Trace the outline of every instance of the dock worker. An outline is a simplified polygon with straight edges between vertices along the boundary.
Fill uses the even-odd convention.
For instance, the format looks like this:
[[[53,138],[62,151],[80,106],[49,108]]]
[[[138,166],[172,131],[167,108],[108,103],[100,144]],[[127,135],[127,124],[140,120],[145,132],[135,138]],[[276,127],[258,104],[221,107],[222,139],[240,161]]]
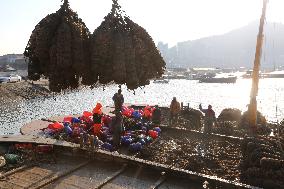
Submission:
[[[93,133],[94,135],[99,137],[101,136],[102,120],[103,115],[102,110],[102,105],[101,103],[97,103],[96,107],[94,108],[92,112],[93,114]]]
[[[158,105],[155,105],[155,107],[152,113],[152,123],[156,125],[160,125],[161,121],[161,110]]]
[[[173,97],[172,102],[171,100],[170,111],[170,125],[172,125],[172,124],[177,122],[178,116],[180,112],[181,108],[180,104],[177,100],[176,97]]]
[[[123,132],[123,119],[122,115],[120,111],[116,112],[115,111],[115,116],[112,121],[111,124],[111,126],[113,134],[113,144],[115,149],[116,149],[120,146],[120,142],[121,136]]]
[[[122,94],[122,90],[120,88],[117,93],[115,93],[112,99],[113,99],[115,107],[115,111],[117,112],[122,111],[122,106],[124,102],[124,98]]]
[[[214,110],[213,110],[211,105],[208,105],[208,109],[203,109],[201,103],[199,106],[200,111],[202,111],[205,115],[204,131],[204,133],[210,134],[213,126],[213,124],[214,122],[217,126],[217,121]]]

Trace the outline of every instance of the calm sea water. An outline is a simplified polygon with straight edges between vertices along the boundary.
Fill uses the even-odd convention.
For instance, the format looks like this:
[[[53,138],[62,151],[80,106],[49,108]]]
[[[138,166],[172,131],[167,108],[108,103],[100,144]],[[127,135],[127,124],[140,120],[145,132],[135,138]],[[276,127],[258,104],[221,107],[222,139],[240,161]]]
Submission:
[[[249,102],[249,97],[251,84],[251,80],[243,79],[238,79],[235,84],[214,84],[200,83],[194,80],[172,80],[167,84],[161,84],[153,83],[141,89],[137,89],[134,95],[133,91],[127,91],[124,86],[123,91],[126,103],[139,104],[144,104],[168,106],[175,95],[180,102],[189,103],[190,107],[197,109],[200,103],[205,107],[210,103],[218,116],[223,108],[236,108],[245,111]],[[94,89],[85,89],[78,91],[74,91],[66,94],[62,94],[47,98],[34,99],[17,103],[8,107],[0,106],[0,134],[15,134],[19,133],[19,129],[23,124],[35,119],[45,118],[57,115],[76,114],[81,113],[86,110],[91,110],[99,100],[105,106],[112,105],[112,96],[117,91],[118,87],[114,85],[105,88],[101,87]],[[261,79],[260,84],[258,100],[258,109],[271,121],[281,121],[284,117],[284,79]]]

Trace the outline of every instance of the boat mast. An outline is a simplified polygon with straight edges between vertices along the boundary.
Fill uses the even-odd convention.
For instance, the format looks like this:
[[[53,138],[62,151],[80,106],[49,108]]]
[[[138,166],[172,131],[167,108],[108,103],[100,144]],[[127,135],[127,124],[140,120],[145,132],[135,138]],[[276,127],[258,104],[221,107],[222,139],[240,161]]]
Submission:
[[[263,4],[262,13],[260,20],[259,31],[257,38],[256,50],[255,55],[253,71],[252,76],[252,85],[250,97],[250,103],[248,108],[249,114],[249,124],[251,128],[252,128],[254,132],[257,125],[257,103],[256,99],[258,92],[259,77],[260,63],[261,54],[263,39],[263,28],[265,19],[267,3],[268,3],[268,0],[263,0]]]

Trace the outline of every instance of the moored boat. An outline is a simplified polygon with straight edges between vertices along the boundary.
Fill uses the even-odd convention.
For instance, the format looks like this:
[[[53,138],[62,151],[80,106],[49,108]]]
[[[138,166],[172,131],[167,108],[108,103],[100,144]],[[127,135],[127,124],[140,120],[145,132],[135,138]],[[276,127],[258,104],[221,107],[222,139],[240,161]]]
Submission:
[[[169,80],[165,79],[156,79],[158,80],[154,80],[153,83],[165,83],[163,84],[169,83]]]
[[[262,77],[265,78],[284,78],[284,71],[282,70],[280,71],[275,71],[263,74]]]
[[[199,79],[199,82],[202,83],[236,83],[237,77],[235,76],[230,76],[228,77],[219,77],[203,78]]]
[[[174,167],[141,159],[138,157],[109,152],[98,149],[84,148],[80,148],[71,144],[56,140],[36,137],[30,136],[6,136],[0,137],[1,142],[0,146],[5,145],[5,148],[17,146],[21,146],[21,151],[26,155],[30,153],[31,157],[26,164],[4,172],[1,176],[0,184],[1,188],[192,188],[203,188],[204,183],[220,188],[254,188],[249,185],[227,180]],[[51,151],[37,153],[32,149],[28,149],[24,146],[32,146],[35,150],[39,147],[45,147],[50,146]]]

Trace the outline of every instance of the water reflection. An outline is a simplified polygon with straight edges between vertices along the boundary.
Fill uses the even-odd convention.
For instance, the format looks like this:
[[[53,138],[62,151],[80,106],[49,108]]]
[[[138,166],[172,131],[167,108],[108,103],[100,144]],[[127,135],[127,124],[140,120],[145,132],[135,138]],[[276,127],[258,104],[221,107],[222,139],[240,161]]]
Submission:
[[[128,91],[123,86],[123,92],[126,103],[135,103],[168,106],[174,95],[180,102],[189,103],[190,107],[197,108],[200,102],[205,106],[211,104],[218,115],[223,108],[233,107],[245,111],[247,103],[249,102],[249,96],[251,84],[251,80],[240,79],[234,84],[214,84],[198,83],[198,81],[188,80],[170,80],[169,84],[152,83],[144,88],[135,90],[135,96],[132,91]],[[112,105],[112,95],[117,91],[118,87],[114,85],[105,88],[101,87],[94,89],[84,89],[79,91],[75,91],[46,98],[33,99],[28,101],[22,101],[18,103],[12,103],[9,105],[0,105],[0,134],[7,134],[18,133],[21,125],[35,119],[45,118],[57,115],[68,114],[78,114],[86,110],[91,110],[99,100],[104,106]],[[283,118],[284,99],[280,97],[284,96],[284,79],[264,79],[260,81],[259,97],[258,98],[259,104],[258,108],[268,119],[274,121],[278,118],[279,120]],[[277,104],[278,111],[277,118],[275,108]]]

